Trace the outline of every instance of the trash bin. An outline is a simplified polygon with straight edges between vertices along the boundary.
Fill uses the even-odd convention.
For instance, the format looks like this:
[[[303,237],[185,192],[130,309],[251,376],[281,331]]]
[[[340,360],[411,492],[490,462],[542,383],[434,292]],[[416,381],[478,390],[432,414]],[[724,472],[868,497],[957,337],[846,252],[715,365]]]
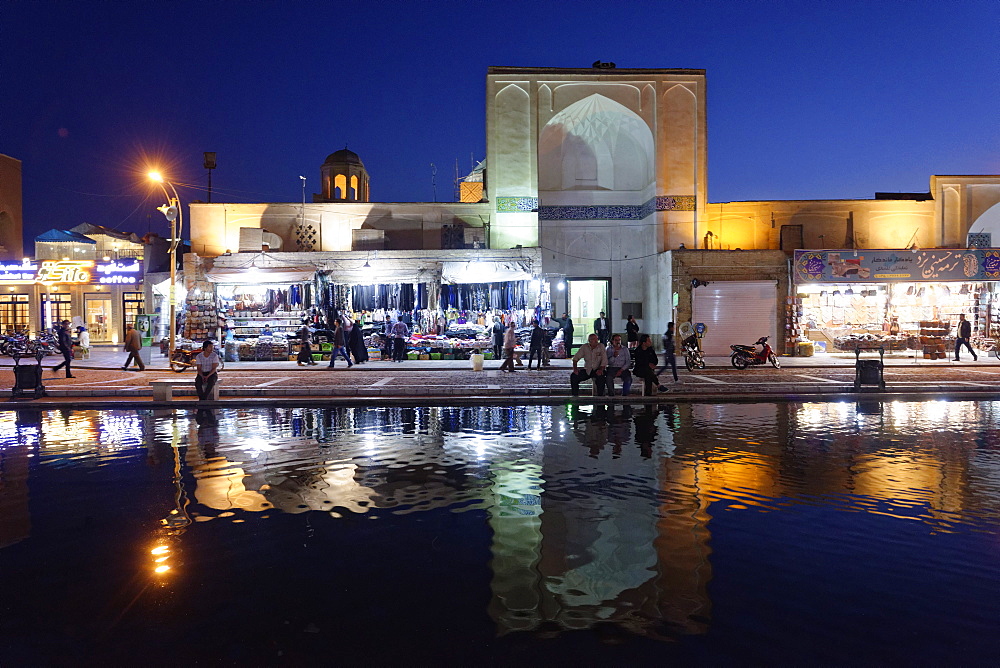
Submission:
[[[854,387],[855,391],[860,390],[861,385],[876,385],[885,390],[884,371],[884,347],[872,348],[867,349],[873,352],[877,350],[879,354],[879,359],[861,359],[860,356],[862,349],[860,346],[856,348],[856,375],[854,383]]]
[[[42,383],[42,366],[39,364],[18,364],[13,367],[15,379],[15,384],[12,389],[12,398],[21,398],[30,392],[35,400],[46,395],[44,387]]]

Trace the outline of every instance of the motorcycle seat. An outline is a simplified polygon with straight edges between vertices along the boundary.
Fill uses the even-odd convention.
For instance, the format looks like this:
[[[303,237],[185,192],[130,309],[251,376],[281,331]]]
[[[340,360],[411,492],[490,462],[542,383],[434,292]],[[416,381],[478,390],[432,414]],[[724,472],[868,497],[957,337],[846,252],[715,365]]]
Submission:
[[[755,352],[755,348],[753,346],[736,344],[732,346],[733,349],[752,353]]]

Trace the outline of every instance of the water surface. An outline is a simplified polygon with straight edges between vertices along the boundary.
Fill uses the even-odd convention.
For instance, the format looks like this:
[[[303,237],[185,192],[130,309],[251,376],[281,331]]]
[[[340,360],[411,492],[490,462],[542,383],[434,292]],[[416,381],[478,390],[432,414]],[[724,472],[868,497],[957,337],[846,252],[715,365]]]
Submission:
[[[0,413],[0,665],[203,662],[287,665],[364,663],[515,664],[685,660],[689,662],[903,664],[984,663],[1000,649],[996,621],[1000,616],[1000,434],[997,402],[668,404],[642,407],[512,406],[404,408],[355,407],[145,411],[26,411]]]

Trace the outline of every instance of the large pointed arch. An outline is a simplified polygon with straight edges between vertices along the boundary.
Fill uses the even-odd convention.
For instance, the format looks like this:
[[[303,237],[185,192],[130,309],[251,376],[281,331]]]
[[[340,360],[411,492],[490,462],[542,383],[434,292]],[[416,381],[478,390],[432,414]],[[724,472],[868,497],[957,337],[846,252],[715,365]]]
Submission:
[[[652,183],[654,170],[654,142],[652,133],[643,119],[626,107],[600,94],[593,94],[567,107],[555,115],[540,132],[538,149],[539,189],[548,191],[569,190],[594,190],[641,191]]]
[[[994,205],[981,214],[969,228],[969,233],[990,233],[992,236],[992,245],[996,246],[1000,241],[1000,203]]]

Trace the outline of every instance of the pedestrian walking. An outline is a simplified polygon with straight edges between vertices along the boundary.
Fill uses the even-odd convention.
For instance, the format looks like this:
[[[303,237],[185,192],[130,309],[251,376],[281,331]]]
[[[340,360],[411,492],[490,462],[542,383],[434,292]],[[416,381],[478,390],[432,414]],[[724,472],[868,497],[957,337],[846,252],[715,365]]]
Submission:
[[[572,396],[579,396],[579,384],[588,379],[592,379],[598,396],[603,396],[606,388],[604,373],[608,365],[608,361],[605,347],[600,342],[596,333],[591,333],[588,337],[588,341],[577,350],[572,359],[573,369],[570,377]],[[582,369],[578,368],[578,363],[582,358],[585,364]]]
[[[656,371],[664,371],[670,366],[674,381],[678,383],[678,379],[675,351],[675,345],[674,322],[669,322],[663,336],[662,341],[664,349],[663,366]]]
[[[501,359],[503,348],[505,329],[499,316],[495,316],[492,329],[493,339],[493,355],[494,359]]]
[[[65,368],[66,378],[74,378],[71,372],[72,348],[72,341],[70,335],[70,320],[63,320],[57,330],[57,345],[59,352],[63,355],[64,361],[52,368],[52,372],[58,372],[59,369]]]
[[[406,342],[410,335],[408,327],[401,317],[392,325],[393,347],[393,361],[402,363],[406,358]]]
[[[622,396],[629,396],[632,383],[632,376],[629,370],[632,360],[629,350],[622,345],[622,338],[620,334],[614,334],[611,338],[611,344],[606,349],[607,362],[608,366],[605,375],[608,396],[614,396],[614,384],[616,378],[620,378],[622,382]]]
[[[959,321],[957,327],[957,333],[955,347],[955,354],[954,361],[960,361],[960,348],[964,345],[972,355],[974,361],[977,361],[978,357],[970,344],[971,334],[971,323],[966,318],[965,313],[959,315]]]
[[[626,338],[629,350],[635,350],[638,344],[639,334],[639,326],[633,315],[629,313],[625,326],[626,334]]]
[[[339,318],[334,321],[333,342],[333,350],[331,354],[331,358],[329,368],[334,368],[336,359],[339,353],[348,364],[348,368],[352,368],[353,364],[345,348],[345,335],[342,322]]]
[[[654,386],[661,392],[670,391],[666,386],[659,384],[659,380],[655,370],[657,366],[657,358],[648,334],[641,334],[639,340],[639,344],[634,356],[634,375],[644,380],[644,392],[646,396],[652,395]]]
[[[144,364],[140,356],[140,352],[142,347],[142,337],[138,330],[137,331],[132,323],[126,324],[126,331],[124,343],[124,348],[129,354],[121,370],[125,371],[129,369],[133,361],[135,362],[141,372],[145,370]]]
[[[500,368],[501,371],[515,372],[514,364],[515,358],[515,351],[517,344],[517,340],[516,333],[513,321],[510,322],[504,335],[503,346],[505,359]]]
[[[312,357],[312,339],[313,333],[308,320],[304,320],[297,334],[300,342],[300,350],[297,356],[297,363],[299,366],[304,365],[315,365],[317,364]]]
[[[567,356],[571,356],[573,353],[572,349],[573,345],[574,331],[574,324],[568,312],[564,312],[561,319],[561,324],[563,332],[563,336],[564,344]]]
[[[214,344],[210,341],[205,341],[199,354],[194,357],[194,362],[196,367],[195,388],[200,401],[207,400],[218,380],[218,369],[222,361],[214,350]]]
[[[527,369],[530,370],[532,366],[532,361],[537,355],[538,363],[537,368],[541,369],[542,361],[542,347],[545,336],[545,332],[541,327],[537,319],[532,320],[532,328],[529,345],[529,349]]]
[[[356,364],[362,364],[369,360],[369,357],[365,343],[361,323],[352,321],[347,318],[345,328],[347,332],[346,337],[347,347]]]

